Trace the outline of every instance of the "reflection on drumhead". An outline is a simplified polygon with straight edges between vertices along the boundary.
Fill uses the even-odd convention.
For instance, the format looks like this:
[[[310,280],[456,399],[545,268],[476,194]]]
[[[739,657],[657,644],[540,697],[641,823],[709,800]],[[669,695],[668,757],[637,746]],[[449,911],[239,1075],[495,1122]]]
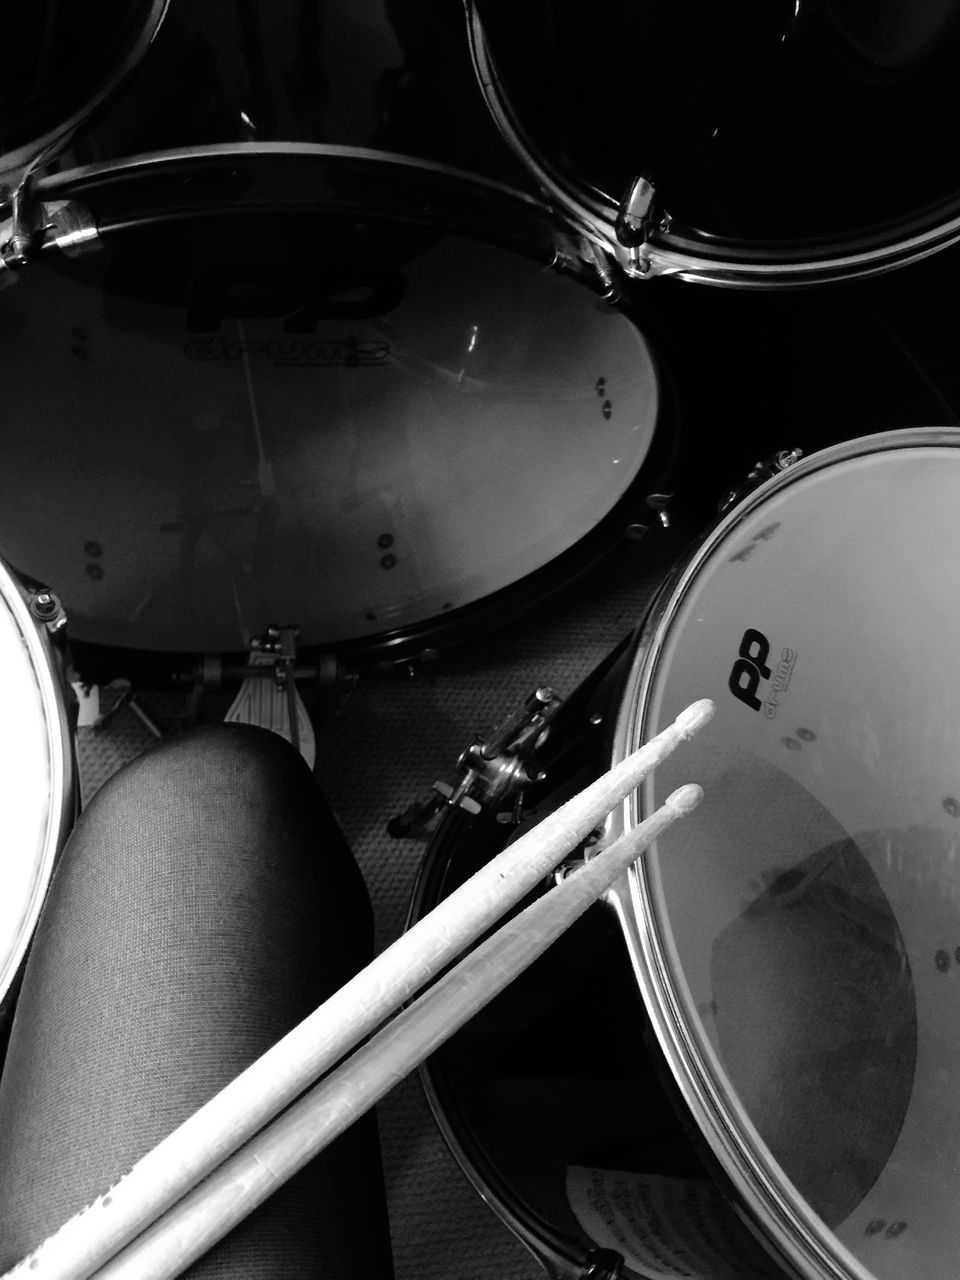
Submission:
[[[779,1165],[824,1221],[835,1228],[859,1205],[884,1168],[899,1137],[913,1087],[917,1045],[916,1005],[909,961],[892,909],[867,861],[854,842],[847,840],[821,850],[777,875],[736,920],[725,926],[714,940],[711,957],[712,1013],[721,1059],[737,1095]]]

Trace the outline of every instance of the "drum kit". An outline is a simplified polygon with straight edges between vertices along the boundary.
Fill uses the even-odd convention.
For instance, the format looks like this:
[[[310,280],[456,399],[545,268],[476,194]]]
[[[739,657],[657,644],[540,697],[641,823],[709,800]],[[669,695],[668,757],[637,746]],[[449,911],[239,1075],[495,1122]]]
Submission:
[[[645,320],[660,304],[679,315],[708,286],[729,299],[819,285],[823,294],[918,262],[960,241],[960,195],[947,162],[957,110],[960,17],[950,0],[656,6],[604,0],[587,15],[566,0],[455,5],[224,5],[110,1],[91,12],[36,5],[20,43],[32,51],[0,94],[2,425],[0,432],[0,613],[4,842],[0,904],[0,1017],[8,1013],[59,848],[76,814],[71,667],[144,652],[158,663],[244,653],[269,624],[296,622],[298,645],[356,671],[379,669],[481,634],[589,574],[621,541],[667,525],[697,434],[682,426],[683,391]],[[950,1207],[960,1152],[953,1086],[957,1047],[960,696],[949,675],[960,603],[954,554],[960,509],[960,429],[910,426],[868,435],[855,428],[806,457],[771,438],[740,486],[718,482],[713,512],[635,630],[566,702],[544,687],[490,739],[465,751],[458,779],[400,825],[439,816],[409,912],[412,924],[564,797],[651,739],[696,697],[716,699],[716,723],[595,829],[557,878],[648,816],[688,774],[704,786],[705,800],[606,893],[604,904],[429,1060],[423,1078],[440,1129],[475,1186],[556,1280],[753,1275],[845,1280],[951,1277],[960,1231]],[[567,1027],[592,1024],[610,1006],[620,1034],[570,1046]],[[562,1097],[545,1100],[534,1084],[557,1053],[570,1065]]]

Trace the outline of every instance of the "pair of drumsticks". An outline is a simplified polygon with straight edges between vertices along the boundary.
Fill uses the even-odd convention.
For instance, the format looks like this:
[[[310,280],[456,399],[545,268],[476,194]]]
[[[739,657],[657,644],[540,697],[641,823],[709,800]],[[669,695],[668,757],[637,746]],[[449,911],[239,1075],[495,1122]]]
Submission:
[[[697,806],[703,792],[693,783],[677,789],[658,809],[505,924],[405,1009],[404,1005],[540,883],[660,763],[712,717],[714,704],[706,699],[692,704],[666,729],[525,834],[474,875],[134,1165],[122,1179],[65,1224],[9,1272],[3,1280],[164,1280],[178,1275],[241,1221],[512,981],[621,876],[666,828]],[[335,1070],[329,1070],[390,1017],[384,1027]]]

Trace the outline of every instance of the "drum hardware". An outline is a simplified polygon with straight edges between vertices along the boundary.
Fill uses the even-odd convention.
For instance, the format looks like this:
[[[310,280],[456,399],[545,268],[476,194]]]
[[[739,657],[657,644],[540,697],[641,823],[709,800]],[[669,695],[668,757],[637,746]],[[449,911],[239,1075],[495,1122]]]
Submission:
[[[635,542],[639,541],[650,531],[651,527],[665,531],[671,529],[671,524],[668,507],[674,496],[673,494],[655,493],[646,496],[645,505],[656,514],[657,520],[656,524],[652,525],[637,521],[633,521],[625,527],[624,533],[628,540]]]
[[[44,249],[53,246],[73,258],[97,246],[98,234],[94,218],[78,201],[55,200],[48,203],[36,198],[34,181],[28,177],[14,189],[9,198],[9,218],[0,225],[0,284],[13,282],[19,269],[36,260]]]
[[[613,307],[619,307],[623,301],[622,285],[614,271],[611,259],[602,246],[585,234],[573,238],[568,238],[568,242],[557,248],[552,266],[556,269],[591,278],[598,293],[601,304]]]
[[[88,685],[76,680],[72,686],[79,702],[78,728],[87,728],[99,730],[107,726],[121,709],[127,708],[155,739],[162,740],[166,735],[135,695],[130,680],[117,679],[102,687],[96,684]]]
[[[315,760],[315,740],[312,722],[296,686],[296,644],[299,628],[293,625],[279,626],[271,625],[264,634],[251,640],[248,671],[235,698],[224,718],[226,723],[244,723],[258,725],[287,739],[312,768]]]
[[[31,199],[31,180],[27,178],[15,187],[10,198],[10,215],[9,232],[0,245],[0,253],[6,266],[13,268],[21,267],[35,255],[44,233],[41,207]]]
[[[544,771],[531,772],[531,763],[537,750],[544,745],[550,733],[550,727],[562,701],[550,686],[539,686],[493,732],[488,740],[477,739],[460,754],[456,767],[461,776],[456,779],[435,781],[432,793],[415,801],[387,824],[387,832],[395,838],[423,835],[441,811],[458,809],[475,816],[491,805],[512,801],[512,807],[504,812],[505,821],[519,822],[523,812],[525,788],[547,779]]]
[[[768,480],[778,475],[799,461],[803,456],[803,451],[798,448],[780,450],[761,459],[752,467],[742,483],[726,492],[717,504],[717,513],[722,516],[755,489]]]
[[[418,799],[388,823],[388,833],[397,838],[427,835],[436,817],[443,815],[440,825],[453,814],[464,820],[489,819],[498,825],[515,827],[531,819],[544,792],[555,792],[563,782],[576,776],[586,762],[589,768],[595,756],[612,685],[617,679],[632,636],[627,634],[566,699],[558,696],[550,686],[541,685],[494,730],[487,742],[476,741],[462,753],[457,763],[460,778],[435,782],[433,791]],[[591,846],[600,835],[599,830],[587,836],[584,843]]]
[[[46,589],[37,589],[29,596],[28,603],[31,612],[38,622],[42,622],[51,635],[56,635],[66,626],[67,620],[66,614],[58,597]]]
[[[631,183],[620,205],[615,224],[617,239],[622,246],[629,249],[637,249],[643,247],[654,228],[669,230],[670,216],[661,214],[656,203],[656,189],[648,177],[638,176]],[[635,270],[642,276],[649,271],[649,260],[639,255],[633,265]]]

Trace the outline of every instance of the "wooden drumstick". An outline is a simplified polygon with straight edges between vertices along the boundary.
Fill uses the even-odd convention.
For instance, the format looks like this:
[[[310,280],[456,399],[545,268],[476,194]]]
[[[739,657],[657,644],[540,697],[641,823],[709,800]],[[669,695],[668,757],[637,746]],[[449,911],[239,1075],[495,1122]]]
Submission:
[[[699,787],[689,784],[670,794],[663,806],[502,927],[372,1039],[220,1167],[96,1274],[95,1280],[173,1280],[329,1144],[540,956],[637,858],[676,819],[692,811],[703,795]]]
[[[488,863],[141,1159],[111,1189],[73,1217],[7,1274],[20,1280],[85,1280],[293,1101],[521,900],[681,743],[700,729],[712,716],[715,705],[706,698],[689,706],[668,728],[554,812]]]

